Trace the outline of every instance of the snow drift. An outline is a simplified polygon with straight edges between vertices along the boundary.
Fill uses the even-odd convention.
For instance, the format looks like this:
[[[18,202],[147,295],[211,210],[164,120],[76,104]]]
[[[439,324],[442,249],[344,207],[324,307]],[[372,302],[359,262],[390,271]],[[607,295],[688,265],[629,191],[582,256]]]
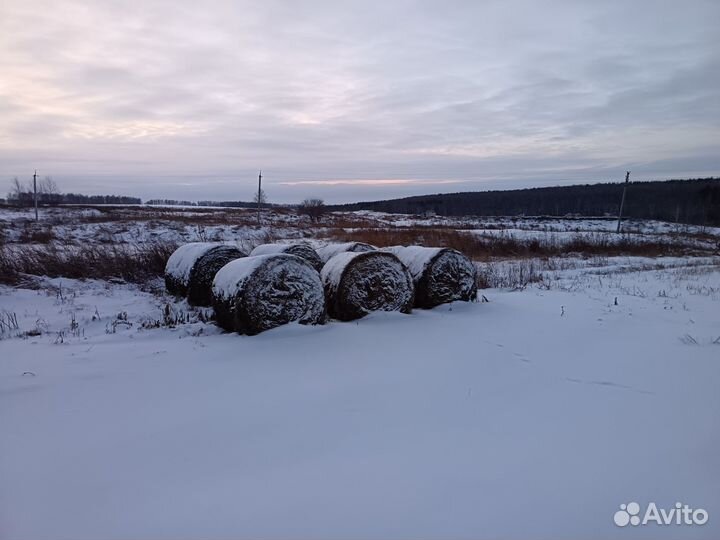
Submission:
[[[172,294],[180,296],[187,296],[191,304],[203,306],[210,306],[212,299],[212,282],[218,270],[232,260],[247,256],[236,247],[226,244],[214,242],[196,242],[182,245],[171,255],[166,264],[165,275],[166,288]]]
[[[470,301],[475,299],[477,294],[476,269],[471,260],[459,251],[448,248],[436,248],[417,246],[394,246],[383,249],[396,255],[408,269],[413,278],[415,289],[415,297],[414,306],[421,308],[431,308],[444,303],[455,301]]]
[[[400,260],[393,253],[378,251],[342,252],[331,258],[322,269],[321,276],[324,287],[329,315],[338,320],[347,321],[360,318],[372,311],[398,311],[410,313],[413,303],[413,284],[411,275]]]
[[[325,321],[325,312],[323,288],[318,272],[305,260],[295,255],[285,254],[270,254],[237,259],[228,263],[216,274],[213,284],[213,304],[218,325],[226,330],[251,335],[294,321],[304,324],[317,324]]]
[[[373,251],[377,248],[369,244],[361,242],[349,242],[345,243],[336,243],[328,244],[317,249],[318,254],[323,263],[325,263],[334,256],[343,252],[364,252]]]
[[[320,273],[323,263],[318,254],[312,247],[304,243],[272,243],[270,244],[263,244],[256,247],[250,252],[250,256],[284,253],[298,256],[306,260]]]

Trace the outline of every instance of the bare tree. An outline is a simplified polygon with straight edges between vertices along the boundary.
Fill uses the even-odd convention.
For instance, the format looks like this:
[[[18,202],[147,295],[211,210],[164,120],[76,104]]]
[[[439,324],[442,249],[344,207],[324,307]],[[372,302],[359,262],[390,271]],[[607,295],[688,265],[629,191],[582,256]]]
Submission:
[[[308,198],[303,201],[298,208],[298,212],[301,214],[308,215],[312,221],[316,222],[319,221],[322,216],[326,211],[326,208],[322,199],[316,198]]]
[[[22,185],[17,176],[11,180],[11,186],[10,190],[8,194],[8,199],[19,200],[24,190],[23,189]]]
[[[11,186],[10,191],[8,194],[8,199],[18,205],[30,205],[32,202],[32,191],[29,186],[24,186],[17,176],[11,180]]]
[[[58,187],[55,181],[50,176],[46,176],[39,184],[39,192],[46,194],[55,194],[59,193]]]
[[[253,198],[253,202],[260,205],[266,205],[268,201],[266,194],[264,190],[260,189],[259,192],[254,194]]]
[[[39,184],[38,191],[41,201],[48,204],[58,204],[60,201],[60,192],[56,182],[50,176],[46,176]]]

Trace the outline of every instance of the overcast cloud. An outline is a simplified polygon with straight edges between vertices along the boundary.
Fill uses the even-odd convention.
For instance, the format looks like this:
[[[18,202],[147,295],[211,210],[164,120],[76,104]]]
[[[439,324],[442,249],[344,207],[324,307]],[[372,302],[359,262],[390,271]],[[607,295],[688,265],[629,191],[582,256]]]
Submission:
[[[27,178],[34,168],[56,179],[62,190],[173,198],[250,199],[257,170],[263,168],[268,195],[273,202],[294,202],[313,195],[332,201],[366,200],[412,194],[618,180],[631,168],[635,180],[720,174],[720,1],[442,1],[324,2],[147,0],[143,2],[100,0],[1,0],[0,21],[0,179],[6,187],[14,175]]]

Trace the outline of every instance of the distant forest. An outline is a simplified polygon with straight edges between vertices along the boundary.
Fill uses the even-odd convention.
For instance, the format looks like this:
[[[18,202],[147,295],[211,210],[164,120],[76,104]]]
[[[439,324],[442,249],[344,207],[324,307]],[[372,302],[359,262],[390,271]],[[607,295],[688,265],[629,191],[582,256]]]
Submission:
[[[113,195],[87,195],[70,193],[60,194],[60,204],[108,204],[131,205],[138,205],[142,203],[141,198],[127,196]]]
[[[38,205],[45,206],[70,205],[95,205],[99,204],[116,205],[137,205],[141,204],[141,199],[136,197],[123,196],[117,195],[87,195],[72,193],[48,193],[38,191]],[[10,195],[7,200],[7,204],[23,207],[30,207],[34,205],[34,196],[32,192],[23,192],[18,195]]]
[[[119,204],[123,205],[134,204],[141,204],[141,198],[116,195],[87,195],[72,193],[62,193],[57,184],[49,175],[35,182],[31,181],[23,182],[16,177],[11,180],[11,187],[6,200],[0,199],[1,202],[14,206],[25,207],[33,206],[36,202],[40,205],[54,206],[64,204],[90,205],[95,204]]]
[[[218,207],[241,208],[257,208],[257,202],[241,201],[213,201],[209,200],[197,201],[178,200],[172,199],[150,199],[145,202],[146,205],[167,206],[181,206]],[[261,207],[266,208],[280,205],[278,205],[262,202]]]
[[[394,213],[449,216],[475,215],[480,216],[617,216],[624,183],[594,184],[535,188],[501,191],[467,192],[418,196],[387,200],[329,206],[328,210],[369,210]],[[629,182],[623,213],[625,217],[652,219],[674,222],[704,225],[720,225],[720,178],[639,182]]]

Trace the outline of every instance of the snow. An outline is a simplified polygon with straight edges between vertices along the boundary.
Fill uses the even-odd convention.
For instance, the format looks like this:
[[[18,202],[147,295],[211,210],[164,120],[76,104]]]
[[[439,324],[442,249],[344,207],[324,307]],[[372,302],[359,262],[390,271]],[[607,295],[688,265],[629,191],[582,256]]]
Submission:
[[[330,259],[336,255],[343,252],[364,252],[374,249],[370,246],[359,242],[348,242],[346,243],[334,243],[319,247],[316,250],[321,260],[325,263]]]
[[[290,247],[292,246],[292,244],[276,243],[272,243],[270,244],[263,244],[255,247],[250,254],[251,256],[273,254],[282,253]]]
[[[500,288],[479,291],[490,302],[450,304],[406,314],[377,312],[355,322],[308,326],[292,323],[251,337],[225,333],[206,320],[209,313],[164,293],[161,279],[145,285],[39,278],[32,289],[0,286],[0,322],[17,319],[17,328],[0,325],[0,539],[48,538],[478,538],[720,538],[720,392],[720,257],[579,257],[496,260],[475,265]],[[115,244],[213,239],[243,242],[245,248],[277,237],[289,243],[321,229],[294,228],[294,218],[264,214],[261,228],[249,212],[246,221],[200,225],[192,221],[199,213],[180,210],[140,222],[127,207],[116,221],[94,222],[107,214],[93,209],[41,209],[41,226],[51,226],[59,246],[96,242]],[[603,219],[423,218],[375,213],[357,214],[389,227],[441,224],[463,230],[563,241],[576,233],[601,239],[615,224]],[[634,501],[670,508],[678,501],[709,510],[707,525],[617,528],[611,519],[620,504]],[[720,229],[628,220],[632,234],[664,239],[677,233],[706,235],[710,243],[720,240]],[[0,209],[0,226],[8,246],[19,244],[32,212]],[[239,267],[220,279],[221,291],[237,291],[240,276],[251,275],[259,256],[231,262]],[[346,262],[358,254],[342,253],[323,270],[339,279]],[[539,283],[515,278],[523,272],[538,275]]]
[[[122,308],[132,323],[160,311],[152,295],[128,286],[63,281],[67,297],[73,297],[85,335],[54,345],[56,325],[70,318],[53,293],[1,288],[0,308],[20,312],[21,326],[42,315],[50,326],[42,336],[0,340],[0,425],[3,435],[0,457],[0,536],[9,540],[28,538],[350,538],[529,538],[628,537],[611,522],[619,504],[635,501],[671,507],[677,500],[709,510],[710,520],[703,528],[637,527],[630,534],[638,538],[718,537],[720,442],[719,346],[712,341],[720,336],[720,273],[716,264],[712,269],[679,268],[584,277],[581,287],[484,292],[490,303],[459,303],[406,315],[378,312],[354,323],[331,323],[323,327],[285,326],[254,337],[219,334],[209,325],[144,330],[138,325],[106,334],[104,321],[90,322],[96,308],[104,316]]]
[[[37,227],[52,232],[59,247],[90,242],[96,243],[132,245],[159,242],[227,242],[235,244],[244,252],[249,252],[254,246],[268,242],[269,236],[283,243],[302,241],[322,243],[312,238],[314,232],[324,230],[333,231],[336,217],[339,223],[355,220],[364,227],[422,227],[443,226],[486,237],[502,236],[561,245],[579,238],[592,242],[612,243],[627,238],[640,242],[659,240],[715,248],[720,240],[720,228],[631,219],[622,222],[626,235],[614,235],[616,220],[604,218],[459,217],[422,217],[374,212],[349,212],[329,213],[323,224],[308,227],[308,220],[293,213],[264,211],[262,215],[262,226],[257,227],[257,215],[255,210],[208,208],[108,206],[96,205],[98,208],[66,207],[40,209],[40,224],[34,224],[34,210],[27,209],[0,208],[0,236],[10,243],[25,243],[24,234]],[[342,226],[345,231],[358,230]]]
[[[135,245],[139,243],[170,242],[181,244],[189,242],[221,242],[236,243],[244,251],[250,251],[254,245],[265,242],[269,229],[278,238],[296,239],[305,235],[307,231],[296,228],[301,220],[293,214],[263,212],[263,227],[257,227],[257,213],[240,209],[222,210],[217,208],[200,211],[196,209],[114,206],[102,209],[65,207],[57,208],[40,208],[40,224],[34,224],[34,211],[25,209],[0,208],[0,237],[4,231],[6,242],[21,242],[25,231],[36,227],[51,230],[59,245],[82,244],[87,242]]]
[[[199,258],[203,256],[207,251],[221,244],[212,242],[195,242],[182,245],[172,254],[168,260],[165,271],[167,275],[171,276],[181,282],[187,283],[193,267]]]
[[[288,243],[266,244],[257,246],[252,250],[251,255],[286,253],[298,256],[306,260],[318,273],[322,268],[323,264],[315,249],[306,241],[301,243]]]
[[[437,248],[417,246],[391,246],[382,250],[388,251],[399,257],[402,262],[407,267],[414,279],[418,279],[422,274],[427,266],[437,254],[441,252],[443,248]]]
[[[534,231],[539,233],[568,232],[612,233],[616,230],[617,222],[616,217],[575,217],[569,216],[561,217],[539,216],[440,216],[424,217],[368,211],[357,211],[346,213],[380,224],[396,227],[415,227],[419,226],[430,227],[437,225],[445,227],[450,226],[459,229],[470,229],[494,231]],[[720,227],[681,224],[661,221],[628,218],[623,220],[622,229],[627,232],[639,234],[660,234],[679,233],[695,235],[706,234],[720,237]]]

